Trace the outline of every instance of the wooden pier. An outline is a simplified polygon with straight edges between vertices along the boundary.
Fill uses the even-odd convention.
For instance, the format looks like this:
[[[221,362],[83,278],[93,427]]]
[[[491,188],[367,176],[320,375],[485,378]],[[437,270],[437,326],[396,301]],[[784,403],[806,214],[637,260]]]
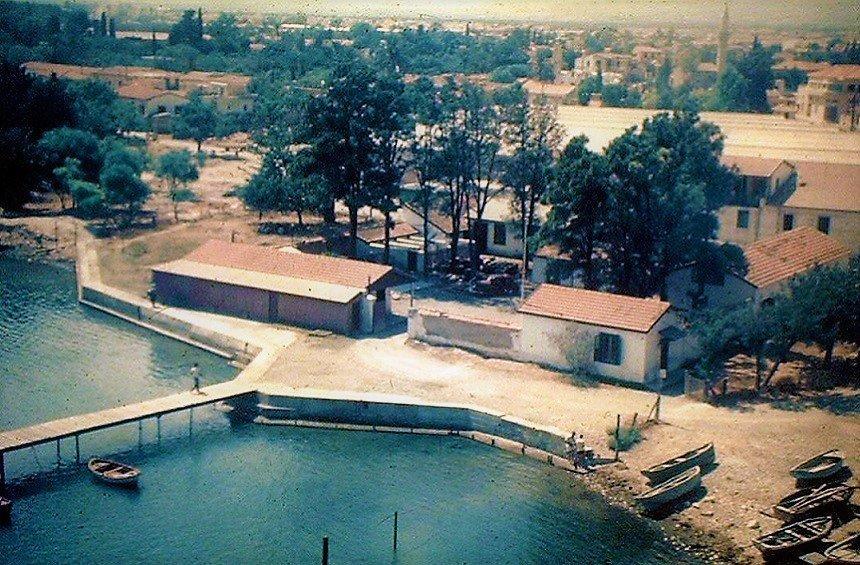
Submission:
[[[150,400],[91,413],[73,416],[0,433],[0,489],[5,486],[5,468],[4,457],[5,453],[56,441],[58,458],[60,451],[60,440],[75,437],[76,462],[80,463],[80,451],[79,440],[81,435],[91,432],[137,421],[139,434],[142,434],[142,420],[156,418],[158,425],[158,434],[160,439],[160,416],[189,409],[189,427],[193,421],[193,408],[232,399],[255,392],[256,386],[251,383],[240,383],[230,381],[202,388],[200,393],[184,392]]]

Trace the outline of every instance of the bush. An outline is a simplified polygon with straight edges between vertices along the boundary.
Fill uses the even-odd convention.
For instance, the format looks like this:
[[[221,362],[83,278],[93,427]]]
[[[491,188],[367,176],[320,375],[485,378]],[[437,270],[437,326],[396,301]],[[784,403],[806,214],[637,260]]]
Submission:
[[[634,445],[642,440],[641,430],[636,427],[623,425],[619,428],[618,439],[618,451],[627,451]],[[611,425],[607,430],[608,437],[607,444],[610,449],[615,450],[616,448],[615,427]]]

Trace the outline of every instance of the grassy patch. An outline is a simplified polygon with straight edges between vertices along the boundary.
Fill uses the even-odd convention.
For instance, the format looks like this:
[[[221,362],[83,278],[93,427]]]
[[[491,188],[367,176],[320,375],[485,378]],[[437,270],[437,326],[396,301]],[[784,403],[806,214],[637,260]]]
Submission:
[[[637,427],[627,426],[622,425],[619,429],[618,438],[618,451],[627,451],[634,445],[642,440],[641,430]],[[610,449],[616,450],[615,426],[607,428],[607,444]]]
[[[139,241],[134,241],[128,245],[123,248],[122,253],[126,256],[135,259],[139,259],[143,256],[149,251],[148,247],[145,242]]]

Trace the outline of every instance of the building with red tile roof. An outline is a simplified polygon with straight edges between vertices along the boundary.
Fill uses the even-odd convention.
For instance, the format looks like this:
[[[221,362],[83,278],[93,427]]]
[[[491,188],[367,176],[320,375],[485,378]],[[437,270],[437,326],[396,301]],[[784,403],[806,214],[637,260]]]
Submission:
[[[664,372],[675,369],[687,361],[692,350],[686,343],[687,336],[669,303],[656,299],[647,299],[542,283],[518,308],[522,324],[519,342],[519,355],[523,359],[554,367],[568,369],[574,366],[601,377],[656,386]]]
[[[370,296],[371,321],[384,317],[384,289],[395,282],[391,267],[343,258],[281,251],[275,248],[211,240],[181,259],[152,267],[155,295],[164,303],[272,322],[277,322],[349,333],[356,331],[366,315],[366,298]]]

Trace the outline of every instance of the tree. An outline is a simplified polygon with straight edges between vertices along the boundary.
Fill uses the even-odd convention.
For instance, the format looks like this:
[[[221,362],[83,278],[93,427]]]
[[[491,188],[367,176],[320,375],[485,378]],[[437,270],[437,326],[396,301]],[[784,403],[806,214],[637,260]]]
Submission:
[[[213,105],[205,101],[199,93],[195,92],[189,98],[188,103],[180,107],[174,122],[174,135],[180,139],[194,139],[197,144],[197,153],[201,151],[202,142],[214,135],[218,125],[218,113]]]
[[[29,199],[31,193],[40,189],[44,180],[49,179],[53,168],[62,163],[58,161],[47,168],[39,153],[37,142],[46,131],[73,124],[74,116],[71,100],[59,81],[34,77],[26,73],[23,68],[0,62],[0,83],[3,87],[0,91],[0,143],[4,149],[0,154],[0,178],[4,179],[0,187],[0,209],[7,211],[20,210]]]
[[[680,111],[673,114],[662,113],[646,120],[640,131],[633,127],[611,143],[606,150],[612,173],[618,183],[610,198],[607,239],[604,250],[611,265],[611,283],[618,292],[644,297],[659,293],[665,297],[665,283],[668,273],[676,267],[694,261],[706,243],[715,237],[717,226],[716,211],[726,200],[730,172],[718,162],[722,149],[722,136],[716,126],[701,122],[698,114]]]
[[[249,41],[244,31],[236,25],[236,18],[233,14],[225,13],[221,13],[217,19],[211,22],[208,26],[208,31],[212,43],[217,51],[226,54],[232,54],[245,51],[248,47]]]
[[[100,176],[100,184],[105,196],[105,204],[125,207],[128,223],[132,219],[135,213],[150,195],[150,188],[131,167],[121,164],[113,164],[104,168]]]
[[[55,179],[54,185],[56,193],[60,201],[62,209],[66,209],[64,196],[70,195],[74,198],[72,192],[72,188],[75,182],[82,180],[83,174],[80,167],[80,161],[71,157],[66,157],[62,166],[54,169],[53,172]]]
[[[581,52],[576,50],[569,49],[564,51],[563,58],[564,63],[566,68],[570,70],[574,69],[576,61],[582,54]]]
[[[193,10],[185,10],[182,15],[179,21],[172,26],[169,33],[168,41],[171,45],[182,44],[187,44],[196,46],[202,44],[202,25],[198,17]]]
[[[350,255],[355,257],[359,208],[377,202],[379,184],[374,179],[379,167],[385,167],[386,152],[392,150],[392,136],[399,136],[406,126],[402,80],[386,72],[378,72],[362,61],[354,61],[350,64],[339,64],[327,92],[309,102],[307,140],[310,145],[311,169],[322,176],[333,193],[334,199],[342,201],[348,210],[350,226]]]
[[[725,111],[749,111],[752,107],[749,98],[750,86],[748,81],[734,66],[729,65],[723,74],[718,77],[716,88],[716,97],[713,109]]]
[[[773,73],[772,69],[774,62],[773,54],[771,50],[764,48],[759,39],[755,36],[751,49],[736,62],[737,71],[745,79],[747,86],[747,94],[746,99],[752,111],[765,113],[771,111],[767,98],[767,90],[771,88],[773,83]]]
[[[581,82],[577,89],[577,94],[578,100],[581,105],[587,105],[589,102],[593,94],[602,92],[603,86],[602,75],[600,74],[588,76]]]
[[[549,104],[545,97],[540,97],[531,104],[523,91],[519,88],[517,101],[508,106],[508,110],[505,114],[505,145],[512,150],[513,154],[506,164],[502,177],[504,184],[511,188],[515,196],[520,226],[520,232],[523,236],[523,281],[528,270],[529,258],[530,236],[536,231],[535,218],[538,205],[543,198],[547,189],[553,166],[554,154],[561,140],[562,130],[555,117],[553,108]]]
[[[76,160],[83,179],[92,182],[98,179],[103,160],[98,137],[90,132],[66,127],[62,127],[46,132],[38,143],[38,149],[46,169],[52,171],[58,167],[62,167],[69,158]]]
[[[198,168],[191,153],[186,150],[175,150],[163,154],[159,157],[156,168],[156,176],[169,181],[169,194],[173,205],[175,221],[178,221],[178,203],[195,199],[194,193],[187,188],[187,184],[199,178]]]
[[[295,151],[285,147],[283,150],[271,151],[265,155],[260,171],[253,177],[242,191],[241,196],[246,205],[258,211],[261,218],[263,212],[276,211],[284,213],[291,212],[296,213],[299,227],[304,225],[303,216],[304,212],[317,212],[326,199],[328,190],[324,180],[318,175],[312,173],[310,169],[312,161],[308,150]]]
[[[592,152],[587,148],[587,137],[579,136],[571,140],[560,155],[545,200],[551,207],[545,224],[541,227],[540,238],[543,242],[557,245],[562,253],[568,254],[582,271],[584,288],[598,289],[597,262],[598,250],[605,237],[603,220],[609,213],[607,206],[612,188],[609,164],[603,155]]]
[[[81,180],[75,180],[71,182],[70,191],[72,197],[76,204],[77,212],[85,218],[93,218],[102,215],[105,211],[105,204],[106,200],[104,192],[99,185]]]

